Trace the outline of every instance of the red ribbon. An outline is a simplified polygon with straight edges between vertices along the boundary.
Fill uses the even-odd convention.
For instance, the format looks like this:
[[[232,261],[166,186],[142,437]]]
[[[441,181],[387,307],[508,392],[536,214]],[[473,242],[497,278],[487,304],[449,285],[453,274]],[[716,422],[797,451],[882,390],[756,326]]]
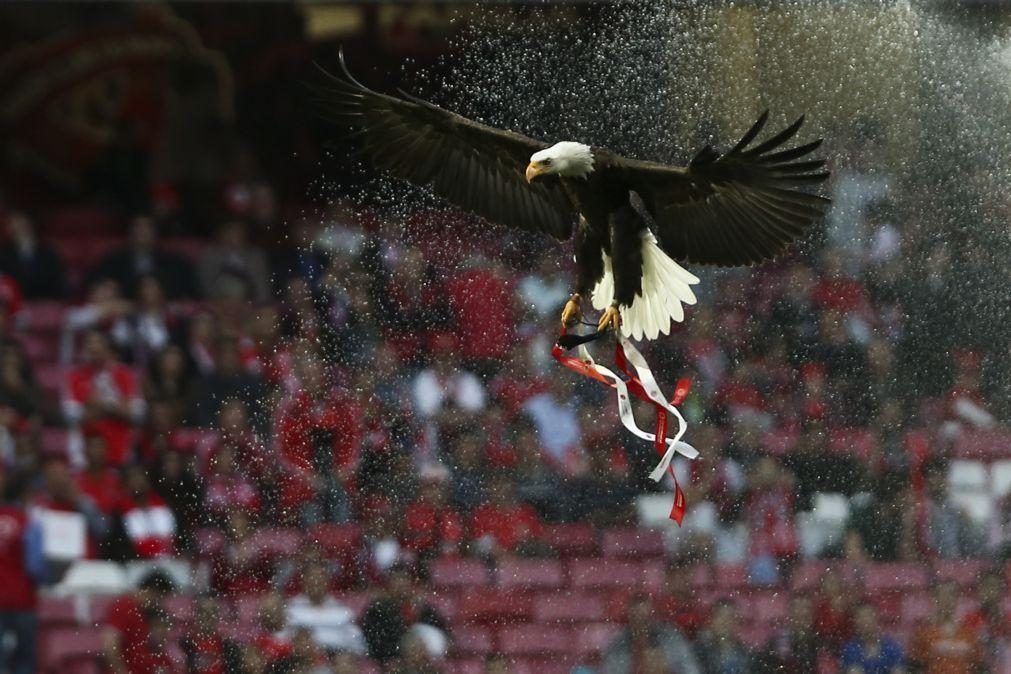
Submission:
[[[649,397],[640,379],[629,365],[622,345],[618,341],[615,348],[615,362],[620,371],[627,377],[626,385],[629,391],[638,398],[652,405],[655,411],[655,436],[654,445],[658,454],[663,457],[667,449],[667,437],[668,415],[667,410]],[[595,380],[613,389],[615,385],[585,362],[577,358],[566,355],[559,345],[555,344],[552,350],[552,356],[564,366],[582,375]],[[674,481],[675,491],[673,503],[669,518],[681,525],[686,511],[686,499],[671,465],[668,470]],[[678,382],[670,401],[671,406],[676,406],[682,403],[690,390],[690,379],[682,378]],[[564,327],[561,334],[565,334]]]

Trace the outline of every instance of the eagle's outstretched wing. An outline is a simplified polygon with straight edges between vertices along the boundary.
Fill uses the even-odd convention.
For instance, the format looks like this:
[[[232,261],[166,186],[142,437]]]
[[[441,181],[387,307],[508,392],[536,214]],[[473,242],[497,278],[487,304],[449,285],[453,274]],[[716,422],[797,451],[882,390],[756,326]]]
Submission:
[[[546,144],[516,133],[487,126],[401,92],[404,98],[377,93],[365,87],[349,74],[341,52],[340,59],[343,76],[328,75],[330,84],[322,91],[326,115],[337,121],[349,123],[362,138],[362,152],[377,166],[420,186],[431,186],[434,192],[459,207],[495,223],[536,232],[545,232],[562,241],[570,236],[577,214],[556,178],[528,184],[524,175],[531,154],[545,148]]]
[[[707,146],[684,168],[616,157],[611,159],[609,168],[620,173],[640,196],[655,221],[651,224],[663,249],[676,259],[692,263],[729,266],[753,264],[774,258],[805,233],[807,228],[820,217],[830,202],[825,198],[796,188],[823,182],[830,174],[821,170],[824,164],[822,160],[797,161],[817,148],[822,141],[818,140],[790,149],[778,149],[795,135],[803,123],[803,116],[780,133],[752,148],[748,147],[763,128],[769,116],[767,111],[730,151],[722,156]]]

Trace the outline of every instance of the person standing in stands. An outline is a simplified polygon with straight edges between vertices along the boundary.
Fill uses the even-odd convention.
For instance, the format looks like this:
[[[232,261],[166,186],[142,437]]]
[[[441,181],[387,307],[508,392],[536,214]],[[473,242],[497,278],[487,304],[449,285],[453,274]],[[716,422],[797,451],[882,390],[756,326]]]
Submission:
[[[982,646],[976,632],[956,619],[958,587],[950,581],[937,585],[934,593],[935,605],[934,614],[928,622],[917,629],[910,645],[910,663],[913,667],[913,671],[925,674],[977,674],[982,664]]]
[[[44,299],[61,299],[65,297],[66,287],[63,263],[54,249],[38,238],[32,219],[23,211],[12,211],[7,214],[7,240],[0,248],[0,272],[9,276],[17,282],[25,299],[31,300]]]
[[[895,639],[882,633],[876,609],[871,604],[862,604],[855,610],[855,637],[843,648],[841,660],[842,670],[845,674],[905,674],[905,661],[901,647]]]
[[[131,298],[136,292],[143,277],[153,276],[160,281],[168,300],[191,299],[199,297],[197,278],[192,263],[183,256],[164,249],[158,244],[156,223],[149,215],[137,215],[130,221],[127,245],[108,253],[88,274],[84,286],[89,288],[96,280],[111,279]]]
[[[619,633],[602,654],[601,674],[631,674],[647,671],[652,664],[658,661],[666,666],[666,671],[682,674],[700,674],[705,671],[701,668],[690,643],[678,630],[654,618],[651,598],[646,593],[637,593],[631,598],[627,609],[625,629]]]
[[[149,667],[152,657],[151,631],[162,613],[162,601],[175,589],[172,580],[162,571],[152,571],[142,580],[134,593],[120,597],[111,603],[102,622],[104,626],[101,636],[104,660],[113,674],[150,674]]]
[[[48,569],[43,555],[41,527],[31,520],[25,506],[26,482],[19,476],[8,476],[0,469],[0,667],[0,669],[11,674],[33,674],[36,670],[36,637],[37,627],[36,604],[36,586],[47,579]],[[13,639],[13,645],[9,647],[8,639]]]

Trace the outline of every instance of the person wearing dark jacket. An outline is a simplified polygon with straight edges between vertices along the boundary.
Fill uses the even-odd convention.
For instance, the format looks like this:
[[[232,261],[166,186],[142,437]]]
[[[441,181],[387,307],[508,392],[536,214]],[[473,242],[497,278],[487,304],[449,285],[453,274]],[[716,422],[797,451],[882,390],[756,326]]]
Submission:
[[[447,632],[446,621],[437,611],[418,596],[415,580],[412,570],[406,565],[397,564],[390,569],[385,592],[366,608],[360,623],[364,634],[370,658],[382,663],[386,663],[400,656],[400,646],[409,630],[415,624],[424,624]]]
[[[136,295],[141,279],[151,275],[159,281],[168,300],[191,299],[199,296],[197,276],[192,262],[181,255],[164,249],[157,243],[157,230],[154,220],[150,216],[140,215],[133,218],[130,224],[128,244],[109,253],[90,271],[83,286],[89,287],[99,280],[113,279],[126,297],[133,299]]]
[[[18,285],[25,299],[31,300],[44,299],[64,299],[66,288],[64,266],[62,260],[52,247],[38,239],[33,222],[26,213],[19,211],[8,212],[6,226],[8,239],[0,248],[0,271],[14,279]]]

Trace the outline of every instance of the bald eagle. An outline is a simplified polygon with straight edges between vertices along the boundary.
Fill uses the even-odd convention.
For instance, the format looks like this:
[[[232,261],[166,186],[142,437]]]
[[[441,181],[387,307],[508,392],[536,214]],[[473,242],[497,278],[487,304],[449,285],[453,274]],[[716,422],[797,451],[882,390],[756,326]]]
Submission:
[[[566,326],[582,318],[581,303],[587,296],[601,313],[597,330],[620,329],[625,337],[655,339],[684,317],[683,305],[697,301],[691,287],[700,280],[678,263],[732,266],[756,264],[776,257],[801,236],[826,208],[830,200],[802,190],[828,178],[822,159],[799,161],[820,146],[821,139],[782,150],[803,125],[804,117],[770,138],[752,147],[769,118],[766,111],[732,149],[721,155],[706,145],[685,168],[622,157],[603,148],[570,141],[549,144],[521,134],[481,124],[399,90],[399,97],[369,90],[351,75],[340,53],[341,75],[327,73],[326,110],[329,117],[349,124],[361,141],[362,152],[378,167],[418,185],[428,186],[438,195],[462,209],[502,225],[547,234],[561,241],[573,238],[577,271],[575,291],[563,309],[561,320]]]

